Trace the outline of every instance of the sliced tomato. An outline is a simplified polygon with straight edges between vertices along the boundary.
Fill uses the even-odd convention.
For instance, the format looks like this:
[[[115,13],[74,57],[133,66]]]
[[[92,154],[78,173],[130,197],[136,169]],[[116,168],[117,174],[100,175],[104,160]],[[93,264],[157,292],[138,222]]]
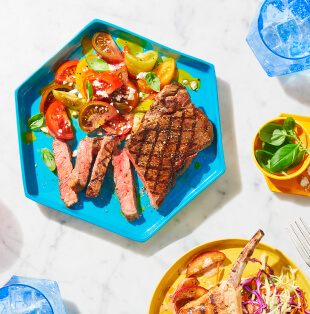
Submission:
[[[46,124],[51,134],[58,139],[69,140],[74,138],[74,134],[72,130],[71,124],[64,106],[61,101],[55,101],[50,105],[45,114],[45,116]]]
[[[130,51],[127,45],[126,45],[123,47],[122,54],[125,59],[125,55],[128,51],[129,54]]]
[[[156,93],[153,93],[144,98],[143,101],[145,101],[154,100],[156,97],[158,93],[154,92]]]
[[[42,95],[39,107],[39,110],[40,112],[45,114],[47,110],[51,103],[52,103],[57,100],[56,99],[53,94],[53,90],[65,91],[67,92],[73,89],[72,88],[72,87],[65,85],[53,85],[49,87]]]
[[[158,56],[158,52],[154,50],[150,50],[143,53],[140,53],[136,56],[128,52],[125,53],[125,63],[127,67],[129,73],[135,77],[140,73],[143,72],[151,72],[157,60]]]
[[[110,94],[123,85],[123,81],[115,74],[110,72],[96,72],[96,73],[89,75],[91,76],[86,76],[84,86],[84,93],[87,94],[86,87],[87,89],[86,82],[89,81],[92,86],[93,92],[93,100],[100,100],[108,97]]]
[[[114,134],[120,136],[124,135],[130,132],[132,128],[133,124],[133,117],[131,114],[127,114],[123,115],[119,114],[118,115],[101,126],[104,131],[110,134]]]
[[[109,33],[102,31],[100,31],[95,34],[92,40],[92,43],[93,47],[99,55],[101,55],[103,59],[109,63],[118,63],[123,61],[123,57],[121,53],[113,39]]]
[[[60,66],[55,75],[55,80],[56,84],[63,84],[63,82],[70,83],[74,83],[76,78],[76,70],[77,64],[80,62],[77,60],[72,60],[70,61],[69,61]]]
[[[138,104],[139,100],[139,94],[138,89],[134,83],[130,80],[128,80],[128,82],[127,86],[124,85],[123,87],[118,89],[111,94],[111,99],[114,105],[115,106],[123,113],[127,113],[134,109]]]
[[[118,110],[114,107],[108,103],[100,101],[92,101],[87,103],[80,109],[79,116],[79,125],[82,130],[87,133],[91,133],[92,132],[119,114]]]
[[[89,69],[87,65],[86,58],[89,59],[96,58],[99,56],[95,55],[89,55],[79,61],[79,62],[76,69],[76,84],[79,91],[82,94],[83,98],[87,98],[86,95],[85,93],[84,95],[84,85],[85,77],[95,73],[97,73],[93,70]]]
[[[153,71],[159,77],[160,83],[160,89],[161,89],[165,86],[171,83],[172,80],[175,72],[176,67],[175,60],[172,58],[169,59],[163,63],[159,64]],[[147,84],[145,80],[139,79],[137,82],[140,91],[146,93],[152,93],[154,92]]]

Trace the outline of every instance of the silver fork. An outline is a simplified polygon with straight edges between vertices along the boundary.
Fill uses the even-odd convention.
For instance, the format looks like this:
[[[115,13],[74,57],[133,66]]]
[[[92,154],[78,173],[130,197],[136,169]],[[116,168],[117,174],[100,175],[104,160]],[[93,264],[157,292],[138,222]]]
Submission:
[[[289,229],[287,227],[286,229],[293,243],[301,256],[307,265],[310,267],[310,236],[309,238],[310,233],[310,229],[302,219],[300,217],[300,220],[304,228],[301,227],[299,223],[296,220],[295,223],[300,232],[300,235],[295,229],[291,223],[290,226],[292,230],[295,235],[295,238]]]

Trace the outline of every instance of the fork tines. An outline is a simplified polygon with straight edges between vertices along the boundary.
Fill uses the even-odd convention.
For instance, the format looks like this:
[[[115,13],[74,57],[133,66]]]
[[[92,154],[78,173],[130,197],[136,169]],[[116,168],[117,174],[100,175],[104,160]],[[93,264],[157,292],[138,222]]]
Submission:
[[[296,229],[296,226],[295,229],[291,223],[290,226],[294,234],[292,234],[290,230],[288,228],[286,229],[293,243],[301,256],[304,260],[307,265],[310,266],[310,229],[302,219],[300,217],[300,222],[295,221],[295,223],[299,231],[299,233]],[[301,225],[302,223],[303,227],[302,229]]]

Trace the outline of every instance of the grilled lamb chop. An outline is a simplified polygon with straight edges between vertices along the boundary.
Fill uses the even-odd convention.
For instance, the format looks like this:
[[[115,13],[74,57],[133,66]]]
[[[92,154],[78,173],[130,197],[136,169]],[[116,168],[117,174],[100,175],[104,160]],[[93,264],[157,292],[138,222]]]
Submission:
[[[104,136],[101,142],[99,151],[96,158],[94,166],[92,171],[91,178],[87,187],[86,194],[87,197],[97,197],[100,191],[105,175],[107,167],[111,158],[112,153],[114,145],[118,144],[118,136]]]
[[[112,162],[114,169],[114,179],[116,192],[120,202],[121,210],[124,215],[128,221],[133,221],[137,219],[139,215],[137,208],[137,204],[136,191],[133,174],[129,158],[124,150],[120,150],[115,147],[112,158]]]
[[[65,206],[70,207],[78,202],[78,196],[76,192],[71,189],[70,183],[72,168],[73,170],[72,162],[71,147],[65,142],[54,138],[53,145],[53,149],[59,182],[60,197],[64,202]]]
[[[163,202],[170,190],[175,184],[177,177],[187,169],[198,152],[202,150],[211,144],[213,140],[213,127],[207,116],[201,110],[191,103],[190,95],[182,84],[176,82],[166,86],[157,96],[149,111],[145,115],[139,128],[135,134],[128,141],[125,147],[128,155],[145,187],[152,206],[157,209]]]
[[[188,303],[179,310],[178,314],[199,314],[203,313],[208,314],[242,314],[241,291],[240,281],[244,270],[257,245],[264,235],[263,230],[258,230],[257,232],[247,244],[239,256],[232,269],[225,287],[215,287],[210,289],[208,293],[199,298]]]

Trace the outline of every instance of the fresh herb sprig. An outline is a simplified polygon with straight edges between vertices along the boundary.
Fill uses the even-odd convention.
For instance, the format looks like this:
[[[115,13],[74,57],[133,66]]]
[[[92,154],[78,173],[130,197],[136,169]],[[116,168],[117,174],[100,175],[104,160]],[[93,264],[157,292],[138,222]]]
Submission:
[[[263,141],[262,150],[256,150],[255,155],[258,162],[265,170],[271,173],[281,173],[287,176],[287,171],[301,163],[304,158],[306,153],[310,155],[309,151],[295,133],[296,123],[292,116],[285,119],[283,126],[275,123],[269,123],[267,124],[259,130],[259,138]],[[293,139],[295,143],[292,142]]]

